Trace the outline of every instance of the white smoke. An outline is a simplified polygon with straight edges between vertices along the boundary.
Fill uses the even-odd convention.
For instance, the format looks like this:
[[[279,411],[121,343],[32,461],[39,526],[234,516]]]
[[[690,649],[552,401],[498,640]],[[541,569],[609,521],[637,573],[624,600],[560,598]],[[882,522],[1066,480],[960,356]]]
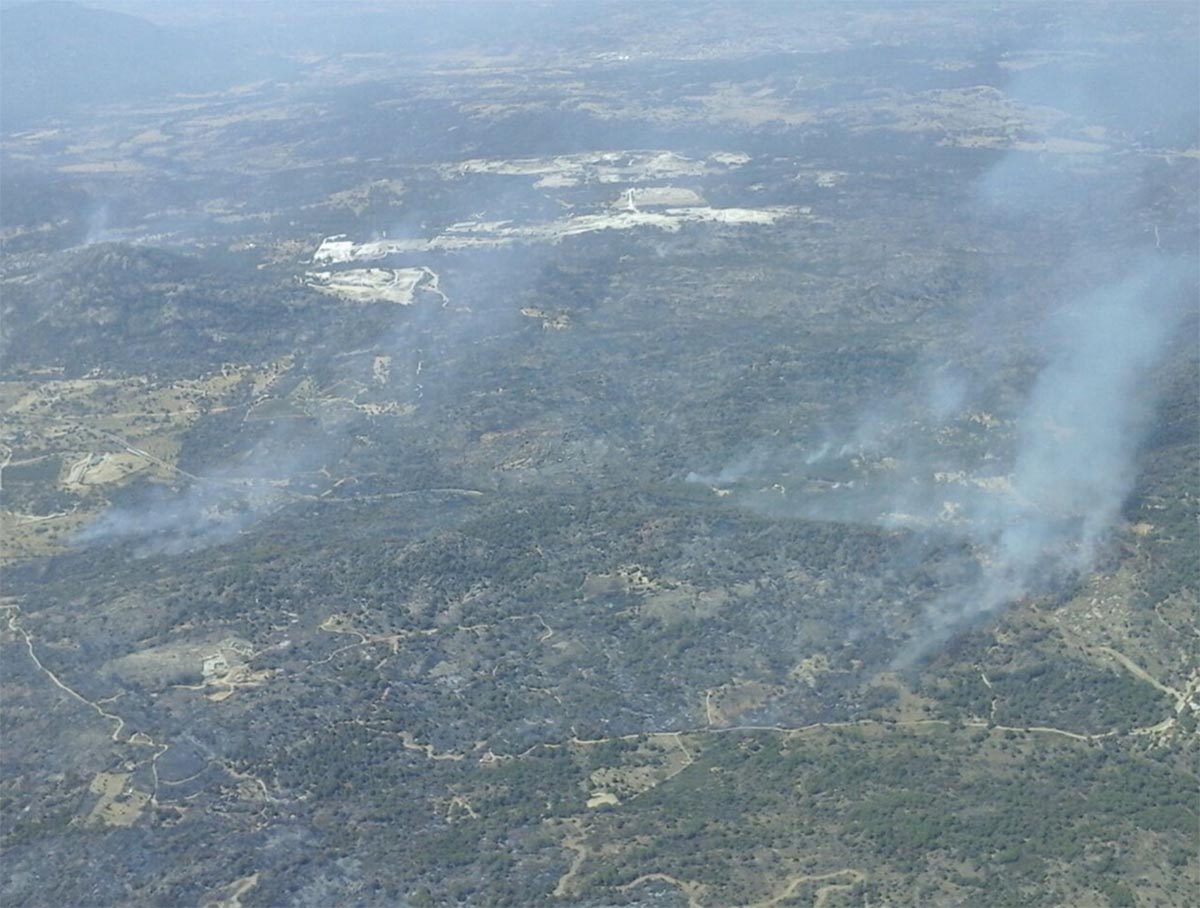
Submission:
[[[987,552],[977,581],[944,595],[926,609],[921,627],[898,658],[898,664],[910,663],[971,622],[1093,564],[1098,547],[1118,522],[1121,507],[1133,484],[1137,450],[1153,407],[1145,381],[1164,353],[1181,313],[1177,298],[1181,268],[1159,260],[1145,261],[1123,280],[1053,312],[1039,330],[1046,359],[1016,420],[1017,445],[1007,494],[978,497],[966,523],[971,539]]]
[[[131,542],[138,557],[179,554],[227,543],[300,496],[289,485],[299,474],[314,469],[329,452],[329,444],[296,445],[281,431],[265,438],[249,457],[217,467],[189,480],[180,491],[161,486],[150,489],[132,503],[111,507],[76,533],[72,541],[79,546]]]

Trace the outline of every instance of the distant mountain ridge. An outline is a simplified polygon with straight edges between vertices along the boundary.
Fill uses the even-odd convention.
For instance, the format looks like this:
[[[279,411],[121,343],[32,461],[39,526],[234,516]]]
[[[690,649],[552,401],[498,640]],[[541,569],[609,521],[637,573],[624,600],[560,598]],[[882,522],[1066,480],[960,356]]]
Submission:
[[[206,33],[167,28],[127,14],[91,8],[65,0],[50,0],[0,7],[0,129],[11,131],[91,105],[137,100],[184,91],[210,91],[271,74],[279,63]]]

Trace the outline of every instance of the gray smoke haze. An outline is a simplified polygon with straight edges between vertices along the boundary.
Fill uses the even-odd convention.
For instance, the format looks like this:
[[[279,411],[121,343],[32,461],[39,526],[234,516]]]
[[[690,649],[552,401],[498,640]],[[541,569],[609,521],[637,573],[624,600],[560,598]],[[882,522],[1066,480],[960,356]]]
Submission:
[[[263,431],[246,422],[236,431],[241,453],[196,474],[181,474],[178,484],[153,486],[125,503],[110,507],[71,538],[75,546],[131,544],[136,557],[180,555],[231,542],[292,503],[321,500],[338,485],[339,472],[354,478],[344,459],[357,443],[354,417],[335,406],[318,403],[301,431],[285,417]],[[350,385],[433,412],[462,393],[474,380],[469,369],[484,366],[495,356],[503,356],[524,320],[506,295],[520,292],[535,281],[546,263],[546,253],[536,250],[516,250],[502,255],[465,253],[433,264],[456,271],[455,299],[423,291],[413,305],[400,308],[371,346],[352,350],[300,351],[318,361],[326,386]],[[373,361],[378,355],[390,358],[387,387],[380,387],[373,373]],[[376,424],[377,439],[403,445],[403,437],[388,437],[386,427]],[[404,489],[405,476],[394,479]]]
[[[768,463],[768,451],[760,448],[738,458],[715,473],[689,472],[685,478],[685,482],[709,485],[725,485],[739,482],[749,476],[761,470]]]
[[[261,485],[252,480],[225,479],[214,476],[192,484],[175,496],[166,490],[156,489],[136,505],[111,508],[73,537],[76,544],[83,545],[134,542],[134,553],[140,557],[163,554],[179,554],[227,542],[284,504],[287,496],[281,489]]]
[[[1194,148],[1199,132],[1194,63],[1163,57],[1121,60],[1128,84],[1102,80],[1089,58],[1112,25],[1088,6],[1064,10],[1058,25],[1032,46],[1011,48],[1004,56],[1014,64],[1004,94],[1035,118],[1056,122],[1060,134],[1094,136],[1086,156],[1047,153],[1035,142],[1010,151],[982,173],[967,201],[975,217],[999,230],[1048,230],[1067,253],[1053,279],[1032,278],[1020,294],[996,292],[960,326],[959,349],[933,348],[911,372],[908,384],[863,405],[849,425],[820,427],[794,446],[738,458],[723,470],[688,475],[689,480],[744,486],[743,502],[771,514],[908,529],[920,536],[959,539],[967,544],[969,564],[947,566],[945,589],[924,606],[892,667],[911,666],[956,633],[1019,600],[1053,590],[1093,566],[1105,542],[1120,530],[1121,509],[1135,481],[1138,451],[1155,408],[1151,381],[1187,311],[1194,311],[1194,258],[1145,205],[1156,165],[1153,155],[1134,159],[1112,139],[1136,136],[1141,148]],[[1129,5],[1112,13],[1138,20],[1139,10]]]
[[[1035,363],[1032,380],[1000,389],[1014,402],[999,416],[984,411],[979,402],[1010,378],[997,374],[969,381],[954,369],[919,370],[911,388],[900,388],[887,400],[869,402],[850,427],[820,431],[810,442],[785,450],[758,447],[718,471],[688,474],[687,482],[742,486],[742,500],[767,513],[823,521],[873,524],[935,539],[966,542],[966,563],[944,566],[945,589],[921,609],[907,641],[895,659],[894,668],[910,666],[958,632],[1025,597],[1048,593],[1093,565],[1101,549],[1121,526],[1121,509],[1136,479],[1137,455],[1154,411],[1153,372],[1166,354],[1187,311],[1185,290],[1191,272],[1186,262],[1151,252],[1130,264],[1123,278],[1062,304],[1048,299],[1046,316],[1030,325],[1022,353]]]
[[[1056,31],[1011,57],[1044,55],[1053,64],[1016,69],[1004,91],[1018,103],[1060,116],[1060,129],[1086,130],[1101,141],[1090,167],[1074,169],[1070,157],[1011,151],[984,174],[977,187],[981,213],[1061,224],[1075,260],[1063,267],[1063,275],[1094,283],[1111,272],[1108,229],[1114,224],[1137,239],[1120,251],[1127,264],[1108,282],[1074,299],[1039,300],[1048,313],[1034,328],[1029,346],[1040,365],[1035,380],[1015,410],[1013,444],[998,489],[948,505],[978,552],[981,571],[965,588],[952,589],[925,608],[922,622],[895,661],[899,667],[915,662],[959,630],[1025,596],[1036,595],[1093,566],[1099,548],[1119,525],[1121,507],[1134,485],[1137,454],[1154,407],[1149,380],[1185,313],[1180,301],[1190,270],[1187,259],[1164,256],[1159,230],[1139,198],[1150,162],[1134,172],[1104,142],[1118,135],[1137,136],[1139,142],[1166,148],[1194,147],[1199,133],[1194,65],[1159,54],[1123,60],[1121,84],[1098,78],[1086,55],[1112,23],[1086,6],[1065,11]],[[1089,216],[1056,220],[1057,212],[1088,206]],[[1135,25],[1140,11],[1124,6],[1111,12]],[[1140,260],[1129,254],[1134,243],[1147,247]],[[992,325],[1017,315],[1001,308]]]
[[[1135,457],[1153,407],[1144,382],[1163,354],[1182,313],[1174,303],[1182,274],[1181,266],[1150,260],[1122,281],[1054,312],[1040,330],[1047,358],[1015,423],[1017,447],[1009,486],[1000,493],[977,498],[964,516],[971,540],[985,551],[980,576],[966,588],[950,591],[926,608],[921,628],[897,658],[897,665],[910,664],[968,624],[1027,595],[1035,595],[1062,578],[1091,567],[1098,547],[1119,522],[1121,507],[1134,481]]]
[[[74,543],[81,546],[132,542],[135,556],[176,555],[226,543],[299,497],[288,485],[300,474],[317,469],[330,451],[330,444],[311,444],[297,449],[286,432],[278,431],[262,439],[249,455],[196,476],[179,490],[155,486],[128,504],[113,506],[75,534]]]

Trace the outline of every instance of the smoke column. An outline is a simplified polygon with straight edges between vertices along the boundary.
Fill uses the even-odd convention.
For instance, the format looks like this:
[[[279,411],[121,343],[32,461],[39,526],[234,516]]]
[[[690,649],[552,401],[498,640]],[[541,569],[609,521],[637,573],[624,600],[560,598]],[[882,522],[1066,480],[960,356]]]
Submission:
[[[976,517],[974,536],[991,550],[978,581],[941,597],[926,610],[922,627],[897,657],[897,665],[910,664],[967,624],[1076,571],[1091,567],[1099,543],[1116,523],[1123,502],[1132,487],[1136,455],[1153,403],[1147,392],[1146,379],[1163,354],[1182,313],[1176,304],[1182,268],[1159,261],[1146,261],[1124,279],[1054,313],[1042,327],[1042,343],[1048,356],[1017,419],[1018,446],[1013,465],[1011,494],[989,496]]]

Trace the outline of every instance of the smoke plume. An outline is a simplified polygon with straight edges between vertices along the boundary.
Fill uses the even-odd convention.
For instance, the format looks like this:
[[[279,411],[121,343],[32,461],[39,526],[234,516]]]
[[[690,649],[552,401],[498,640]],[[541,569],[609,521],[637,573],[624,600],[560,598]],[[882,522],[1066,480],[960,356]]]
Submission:
[[[1099,545],[1118,522],[1121,507],[1132,486],[1137,449],[1153,407],[1145,381],[1161,358],[1181,313],[1176,301],[1181,269],[1161,261],[1145,261],[1123,280],[1053,312],[1039,332],[1046,359],[1016,420],[1016,449],[1009,487],[1004,493],[979,497],[965,516],[972,540],[986,549],[979,577],[965,588],[946,593],[925,610],[923,625],[897,658],[898,664],[911,663],[967,624],[1092,565]]]

